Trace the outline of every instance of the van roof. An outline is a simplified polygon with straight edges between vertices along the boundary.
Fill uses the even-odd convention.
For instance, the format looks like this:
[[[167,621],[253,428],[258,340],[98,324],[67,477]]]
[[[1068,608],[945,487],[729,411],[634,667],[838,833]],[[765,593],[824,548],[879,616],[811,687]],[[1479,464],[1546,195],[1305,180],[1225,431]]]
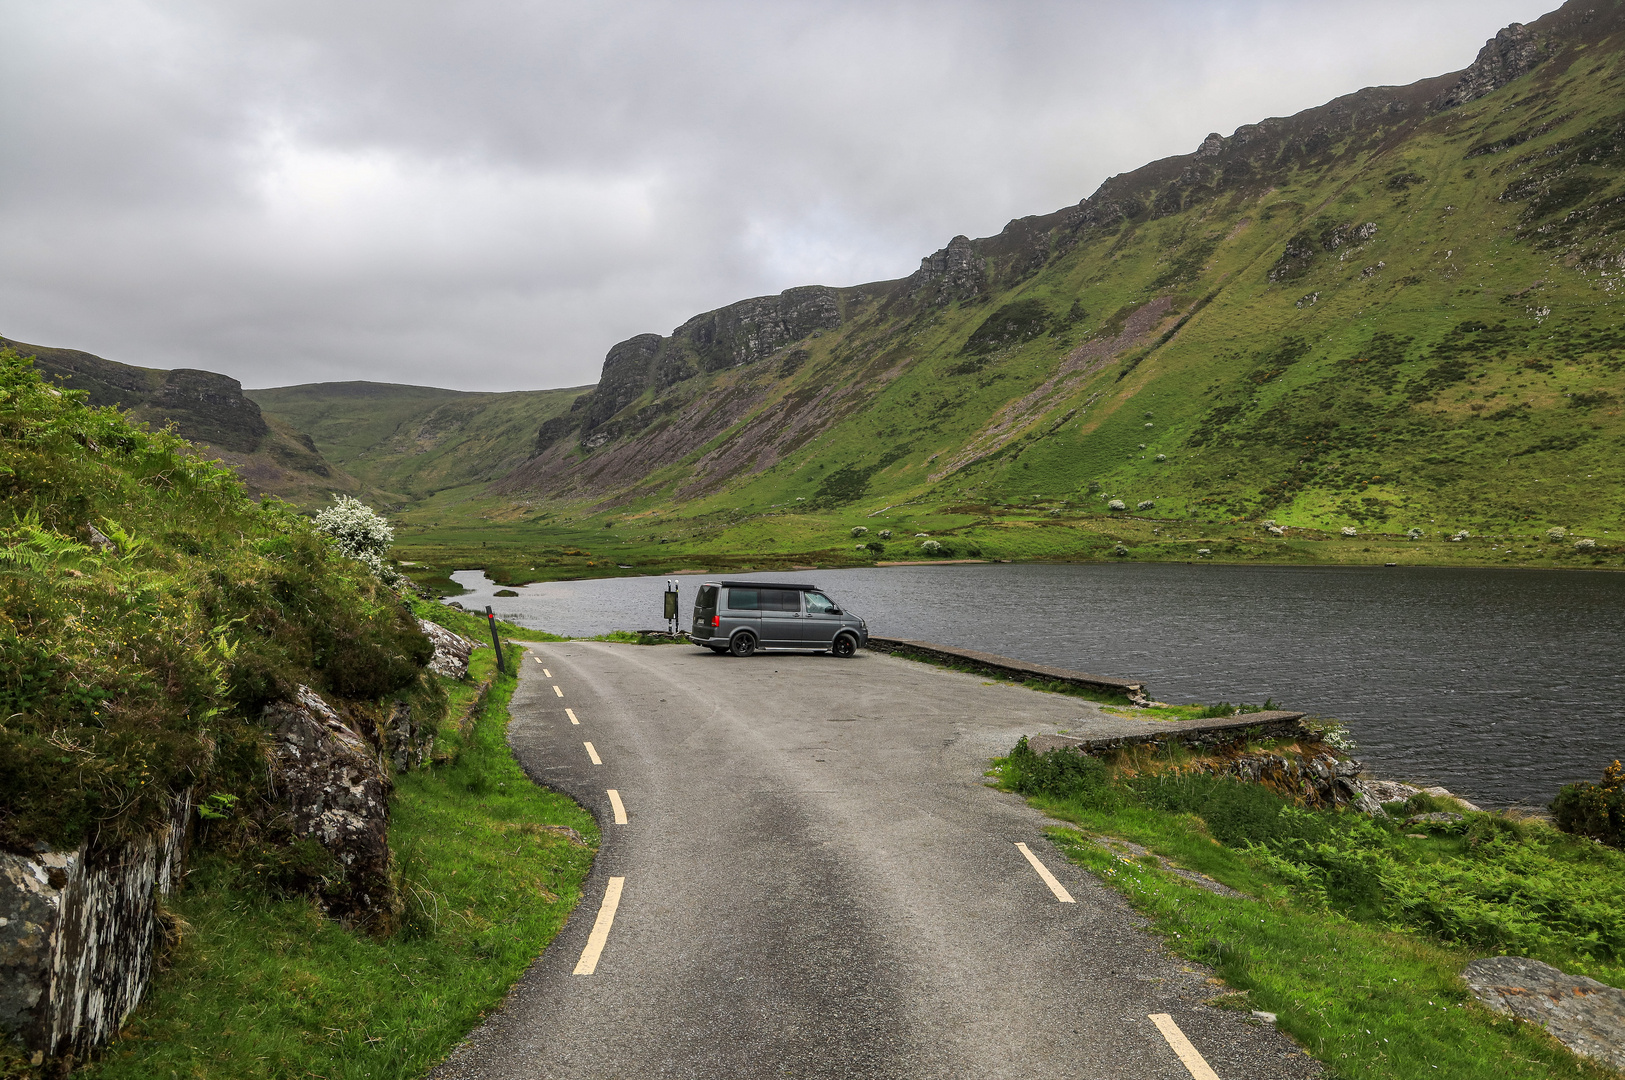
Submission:
[[[747,581],[725,580],[720,582],[705,582],[704,585],[720,585],[725,587],[746,588],[771,588],[806,591],[820,591],[819,587],[811,584],[758,581]]]

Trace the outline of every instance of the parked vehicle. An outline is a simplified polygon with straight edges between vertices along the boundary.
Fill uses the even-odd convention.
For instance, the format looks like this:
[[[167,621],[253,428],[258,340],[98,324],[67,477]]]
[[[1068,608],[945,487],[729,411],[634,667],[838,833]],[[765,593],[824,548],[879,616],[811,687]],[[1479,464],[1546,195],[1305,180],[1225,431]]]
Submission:
[[[702,583],[696,596],[691,634],[694,643],[737,656],[748,656],[759,649],[780,650],[826,651],[846,659],[867,643],[867,627],[864,619],[848,613],[819,588],[813,585],[749,581],[723,581]]]

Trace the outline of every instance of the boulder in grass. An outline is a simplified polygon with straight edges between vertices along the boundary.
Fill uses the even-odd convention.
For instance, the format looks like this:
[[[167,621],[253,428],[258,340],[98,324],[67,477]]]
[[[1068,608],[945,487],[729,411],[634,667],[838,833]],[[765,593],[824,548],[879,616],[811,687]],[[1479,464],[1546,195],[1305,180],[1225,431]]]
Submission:
[[[1567,530],[1562,527],[1554,527],[1546,530],[1546,535],[1550,541],[1558,541],[1564,539],[1567,535]]]
[[[1468,964],[1462,974],[1473,996],[1493,1011],[1535,1022],[1576,1054],[1602,1063],[1615,1070],[1625,1070],[1625,992],[1583,976],[1570,975],[1544,962],[1522,957],[1501,956],[1478,959]]]
[[[348,926],[384,933],[393,927],[399,906],[392,879],[392,860],[388,842],[390,779],[377,752],[365,739],[345,725],[335,711],[313,691],[301,685],[293,701],[277,701],[265,706],[264,719],[273,739],[268,756],[274,794],[284,807],[283,818],[295,840],[313,840],[331,857],[332,873],[322,874],[319,891],[328,913]]]
[[[1575,542],[1574,546],[1577,551],[1582,552],[1589,552],[1595,550],[1596,546],[1596,540],[1589,538],[1585,538]]]
[[[463,637],[435,623],[420,619],[417,624],[434,645],[434,655],[428,666],[433,673],[449,678],[459,679],[466,678],[470,654],[476,648],[480,647],[479,643]]]
[[[861,526],[851,528],[850,535],[855,538],[860,537],[867,533],[869,531],[867,527]]]
[[[1123,500],[1117,499],[1113,499],[1108,502],[1108,510],[1113,511],[1124,511],[1127,509],[1126,504]]]

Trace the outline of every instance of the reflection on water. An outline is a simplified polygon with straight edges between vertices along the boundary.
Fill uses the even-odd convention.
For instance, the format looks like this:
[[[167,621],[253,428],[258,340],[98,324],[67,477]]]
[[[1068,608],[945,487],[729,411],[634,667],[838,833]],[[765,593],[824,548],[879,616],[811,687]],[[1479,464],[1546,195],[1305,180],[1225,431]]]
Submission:
[[[1090,565],[960,565],[738,575],[813,582],[868,620],[872,633],[942,642],[1095,673],[1145,680],[1154,696],[1170,702],[1264,701],[1343,719],[1361,745],[1361,755],[1378,775],[1437,783],[1487,804],[1546,803],[1564,782],[1597,778],[1608,761],[1625,756],[1622,649],[1625,633],[1625,574],[1413,568],[1252,567],[1129,563]],[[492,604],[506,620],[574,636],[659,626],[663,578],[625,578],[531,585],[516,598],[491,598],[494,587],[477,571],[453,575],[472,592],[457,598],[467,605]],[[702,576],[681,577],[685,617]]]

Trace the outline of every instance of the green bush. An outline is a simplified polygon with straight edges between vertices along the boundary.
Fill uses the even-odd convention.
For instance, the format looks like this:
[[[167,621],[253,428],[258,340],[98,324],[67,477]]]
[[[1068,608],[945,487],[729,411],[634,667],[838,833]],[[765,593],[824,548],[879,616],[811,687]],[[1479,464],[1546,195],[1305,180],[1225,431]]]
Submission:
[[[422,674],[433,649],[401,599],[361,563],[346,557],[291,507],[271,498],[256,504],[229,470],[201,459],[175,434],[136,426],[116,410],[87,407],[84,394],[48,387],[27,359],[0,349],[0,763],[0,848],[71,847],[93,834],[107,840],[141,834],[166,817],[174,794],[191,787],[197,796],[230,795],[231,820],[209,822],[209,837],[246,842],[243,823],[264,808],[263,705],[305,683],[353,712],[383,712],[393,697],[407,697],[431,723],[445,704],[445,691]]]
[[[1594,838],[1617,848],[1625,848],[1625,770],[1617,759],[1605,771],[1600,784],[1578,783],[1563,787],[1551,806],[1558,827],[1565,831]]]

